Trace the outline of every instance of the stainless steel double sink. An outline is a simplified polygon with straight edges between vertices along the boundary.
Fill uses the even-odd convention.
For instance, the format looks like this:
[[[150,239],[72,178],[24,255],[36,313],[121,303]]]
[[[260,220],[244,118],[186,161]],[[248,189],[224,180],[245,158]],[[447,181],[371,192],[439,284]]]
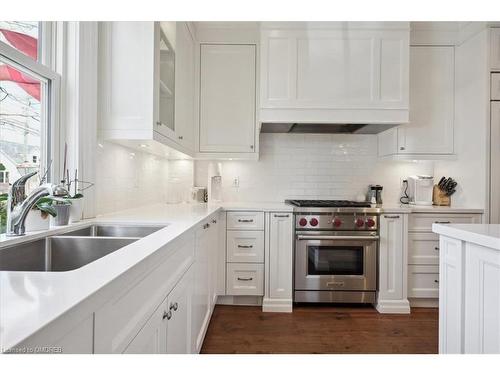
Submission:
[[[54,236],[50,236],[35,240],[21,243],[0,249],[0,271],[22,271],[55,272],[74,270],[103,257],[165,227],[163,226],[138,226],[116,225],[89,225],[89,226],[73,230]]]

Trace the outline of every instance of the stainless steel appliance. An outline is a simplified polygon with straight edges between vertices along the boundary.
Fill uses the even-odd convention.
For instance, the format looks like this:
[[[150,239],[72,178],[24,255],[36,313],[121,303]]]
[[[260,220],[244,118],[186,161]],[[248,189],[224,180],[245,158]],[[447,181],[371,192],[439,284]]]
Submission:
[[[380,208],[371,208],[368,202],[338,201],[316,201],[288,200],[287,203],[294,206],[295,224],[295,255],[294,302],[375,303],[377,286],[378,250],[379,237],[378,232]]]

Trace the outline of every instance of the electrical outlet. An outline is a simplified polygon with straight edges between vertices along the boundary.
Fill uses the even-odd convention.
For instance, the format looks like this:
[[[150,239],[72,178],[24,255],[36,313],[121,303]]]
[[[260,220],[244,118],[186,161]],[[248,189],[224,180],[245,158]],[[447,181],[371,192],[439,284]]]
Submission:
[[[232,185],[232,187],[237,188],[239,188],[239,177],[235,177],[233,180]]]

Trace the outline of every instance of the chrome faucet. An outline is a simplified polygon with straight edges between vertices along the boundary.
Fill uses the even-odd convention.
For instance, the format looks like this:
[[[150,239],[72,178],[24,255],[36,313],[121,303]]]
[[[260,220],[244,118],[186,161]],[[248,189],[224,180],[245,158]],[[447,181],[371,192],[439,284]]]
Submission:
[[[26,218],[30,210],[37,202],[40,198],[51,195],[63,196],[69,193],[63,188],[59,187],[55,189],[55,185],[48,183],[42,185],[34,189],[25,199],[25,184],[27,180],[37,174],[37,172],[33,172],[21,177],[21,178],[14,182],[9,192],[7,207],[7,236],[21,236],[25,234],[25,224]],[[53,194],[55,190],[57,194]]]

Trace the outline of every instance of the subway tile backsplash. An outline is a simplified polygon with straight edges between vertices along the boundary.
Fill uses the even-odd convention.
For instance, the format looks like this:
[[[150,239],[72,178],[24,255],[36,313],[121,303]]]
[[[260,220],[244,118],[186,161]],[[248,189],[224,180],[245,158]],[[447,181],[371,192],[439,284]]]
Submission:
[[[193,185],[193,160],[170,160],[162,159],[152,155],[123,147],[109,142],[100,141],[97,148],[96,179],[96,214],[98,215],[154,203],[177,203],[188,199],[191,186]]]
[[[384,186],[384,197],[386,202],[397,203],[401,193],[401,178],[413,174],[433,174],[433,162],[390,161],[378,159],[377,137],[372,135],[306,134],[260,134],[260,158],[259,162],[243,161],[222,161],[223,201],[280,201],[291,198],[324,199],[355,199],[357,195],[365,194],[368,184],[380,184]],[[195,181],[197,185],[206,186],[208,162],[197,160],[195,168]],[[238,179],[238,186],[233,182]]]

